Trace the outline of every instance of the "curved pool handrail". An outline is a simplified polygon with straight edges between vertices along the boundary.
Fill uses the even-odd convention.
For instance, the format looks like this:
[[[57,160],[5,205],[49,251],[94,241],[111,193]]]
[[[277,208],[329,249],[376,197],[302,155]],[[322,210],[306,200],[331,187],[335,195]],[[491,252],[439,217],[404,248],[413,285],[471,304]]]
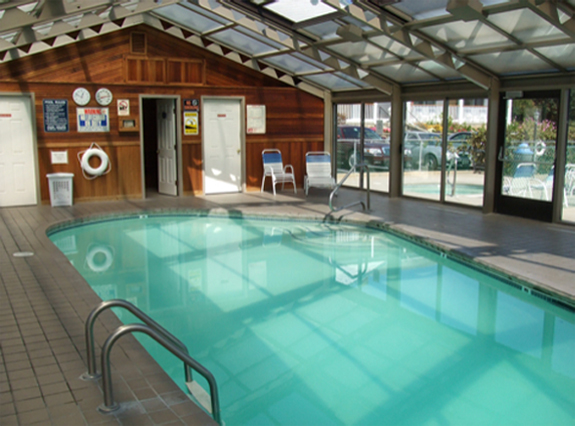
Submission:
[[[102,302],[93,309],[86,320],[85,325],[85,337],[87,356],[88,371],[82,375],[82,379],[87,380],[98,380],[100,376],[97,371],[96,363],[94,339],[93,332],[93,328],[96,318],[104,311],[114,307],[118,307],[126,309],[143,322],[150,327],[163,335],[186,353],[188,353],[186,345],[170,333],[158,323],[130,302],[122,299],[112,299]],[[192,380],[192,375],[190,369],[186,365],[185,370],[186,383]]]
[[[330,194],[329,201],[329,205],[331,213],[353,206],[358,204],[362,206],[364,211],[370,211],[370,172],[368,164],[364,163],[360,163],[353,166],[347,173],[342,180],[338,183]],[[333,206],[333,198],[337,192],[348,178],[358,167],[361,171],[365,169],[367,173],[366,204],[361,201],[352,202],[346,205],[335,208]]]
[[[210,388],[211,410],[212,417],[217,423],[221,424],[221,420],[219,398],[216,380],[212,373],[187,353],[181,350],[181,348],[165,335],[145,324],[129,324],[118,327],[106,340],[102,349],[101,361],[102,377],[102,384],[104,396],[104,404],[98,408],[99,411],[106,414],[114,411],[118,409],[119,405],[114,402],[111,376],[110,357],[111,350],[115,342],[121,337],[126,334],[136,332],[141,332],[146,334],[154,339],[186,364],[187,369],[192,368],[200,374],[208,381]]]

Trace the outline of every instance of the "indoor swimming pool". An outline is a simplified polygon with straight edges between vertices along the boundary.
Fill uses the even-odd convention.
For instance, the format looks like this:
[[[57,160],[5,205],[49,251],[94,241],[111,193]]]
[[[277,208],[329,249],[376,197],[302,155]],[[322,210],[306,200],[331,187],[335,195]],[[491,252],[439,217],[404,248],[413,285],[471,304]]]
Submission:
[[[213,373],[218,383],[223,422],[227,425],[566,425],[575,422],[575,311],[549,300],[515,281],[509,281],[385,231],[356,225],[197,213],[132,216],[71,224],[51,230],[48,235],[103,300],[120,298],[132,302],[188,346],[191,355]],[[175,381],[186,391],[181,361],[146,336],[136,337]],[[134,322],[132,315],[120,311],[116,313],[124,323]]]

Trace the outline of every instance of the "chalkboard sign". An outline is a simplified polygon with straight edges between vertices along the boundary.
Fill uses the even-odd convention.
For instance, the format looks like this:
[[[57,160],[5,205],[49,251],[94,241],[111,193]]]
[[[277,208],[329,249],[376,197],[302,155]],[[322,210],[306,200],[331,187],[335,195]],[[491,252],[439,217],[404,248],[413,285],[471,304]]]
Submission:
[[[45,132],[69,132],[68,104],[68,101],[63,99],[43,99],[44,128]]]

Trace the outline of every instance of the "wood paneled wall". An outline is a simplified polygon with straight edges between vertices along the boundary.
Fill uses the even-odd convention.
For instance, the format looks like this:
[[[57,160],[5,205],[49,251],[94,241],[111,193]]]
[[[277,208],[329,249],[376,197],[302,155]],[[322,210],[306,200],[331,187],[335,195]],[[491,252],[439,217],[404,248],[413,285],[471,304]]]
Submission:
[[[139,119],[139,95],[179,95],[183,99],[193,98],[199,99],[203,96],[243,96],[246,104],[266,105],[266,135],[246,135],[245,169],[247,190],[259,190],[263,171],[261,153],[264,148],[278,148],[283,152],[284,162],[294,165],[298,186],[302,187],[305,170],[305,152],[323,149],[323,100],[221,57],[145,25],[141,25],[44,52],[0,65],[0,92],[34,94],[41,195],[43,202],[49,202],[49,192],[46,174],[56,172],[71,172],[75,174],[74,185],[74,201],[101,199],[138,198],[142,196],[142,182],[140,132],[120,132],[116,100],[128,98],[132,117]],[[173,58],[203,61],[205,69],[205,84],[167,84],[131,82],[126,79],[126,58],[138,56],[130,50],[131,32],[145,33],[148,42],[146,52],[141,58]],[[92,95],[89,106],[98,106],[93,96],[99,87],[106,87],[113,92],[114,100],[109,106],[110,120],[110,131],[103,133],[81,133],[77,131],[76,106],[72,99],[72,91],[79,86],[86,87]],[[182,135],[182,161],[184,194],[199,194],[203,192],[201,130],[200,134],[192,136]],[[110,173],[92,180],[83,179],[77,154],[89,147],[92,142],[98,143],[110,157],[112,168]],[[61,133],[44,132],[42,99],[68,99],[70,131]],[[50,151],[68,151],[69,164],[52,165]]]

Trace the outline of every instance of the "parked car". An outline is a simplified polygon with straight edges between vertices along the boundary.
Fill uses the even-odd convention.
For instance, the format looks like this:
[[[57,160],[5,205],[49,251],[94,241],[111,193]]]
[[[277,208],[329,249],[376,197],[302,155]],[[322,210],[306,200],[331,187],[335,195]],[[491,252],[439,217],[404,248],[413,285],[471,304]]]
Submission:
[[[337,129],[337,164],[338,168],[349,169],[359,162],[360,158],[359,148],[361,127],[350,125],[340,125]],[[384,139],[375,131],[369,128],[364,128],[364,162],[370,165],[388,169],[390,157],[390,145],[388,140]],[[404,156],[406,162],[411,163],[411,152],[406,149]]]
[[[409,131],[406,132],[404,141],[405,147],[411,150],[413,167],[419,170],[421,161],[421,169],[432,170],[436,170],[440,168],[442,153],[442,141],[441,134],[432,132]],[[460,139],[456,138],[452,140],[448,139],[448,144],[449,150],[447,156],[447,160],[451,160],[452,156],[458,154],[458,169],[470,168],[471,163],[469,156],[464,152],[458,152],[456,147],[462,145],[466,139]]]

